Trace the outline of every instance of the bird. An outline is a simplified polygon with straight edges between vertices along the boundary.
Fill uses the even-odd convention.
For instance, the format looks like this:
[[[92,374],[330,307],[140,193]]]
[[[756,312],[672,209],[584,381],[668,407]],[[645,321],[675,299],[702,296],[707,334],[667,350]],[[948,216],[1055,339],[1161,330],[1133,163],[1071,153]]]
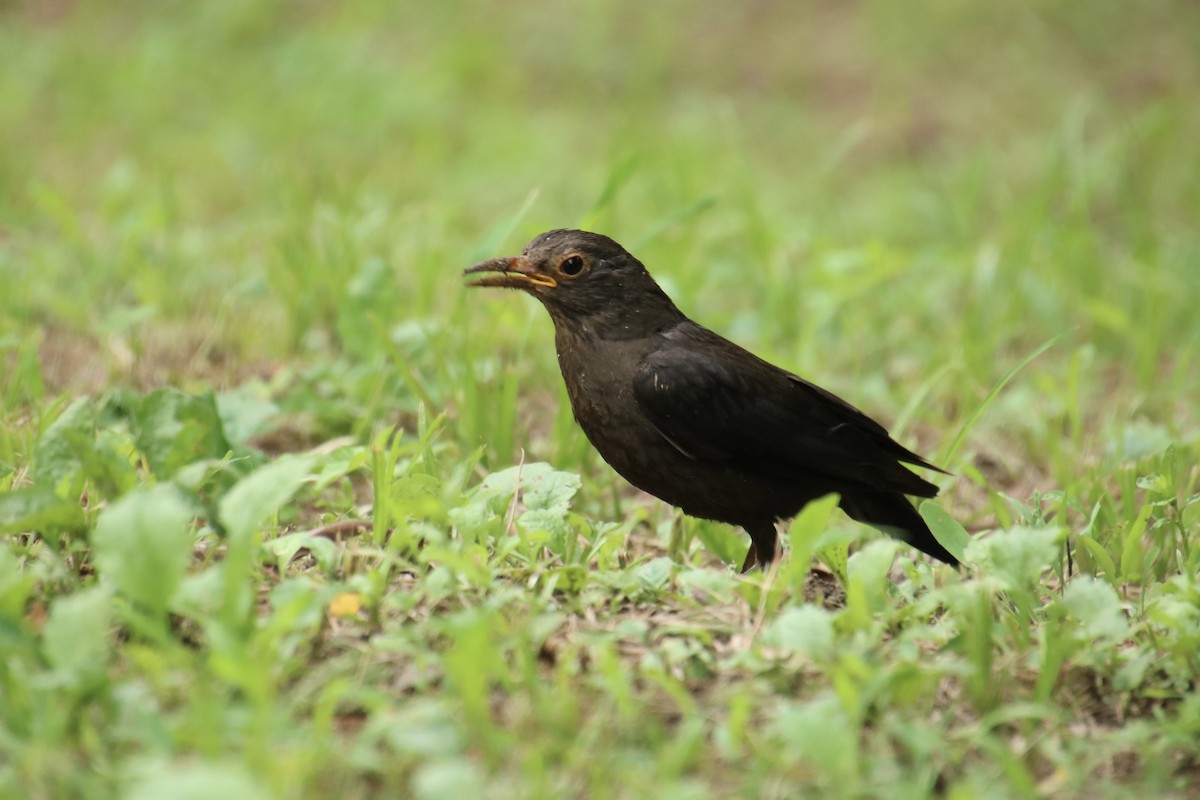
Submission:
[[[809,502],[834,492],[847,516],[876,528],[949,565],[959,562],[935,537],[906,495],[933,499],[939,488],[904,465],[947,473],[894,441],[883,426],[840,397],[763,359],[692,320],[679,310],[638,259],[607,235],[559,228],[534,237],[518,256],[491,259],[465,270],[469,286],[520,289],[540,301],[553,321],[557,358],[575,420],[603,459],[629,483],[692,516],[742,527],[751,540],[741,571],[769,567],[777,555],[777,524],[794,516]]]

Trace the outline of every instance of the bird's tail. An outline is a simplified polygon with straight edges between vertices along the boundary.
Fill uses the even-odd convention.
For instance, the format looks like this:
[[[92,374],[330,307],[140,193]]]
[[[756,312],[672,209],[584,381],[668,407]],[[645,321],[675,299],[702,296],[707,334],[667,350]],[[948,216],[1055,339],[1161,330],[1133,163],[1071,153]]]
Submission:
[[[851,518],[870,525],[892,536],[945,563],[956,566],[960,563],[934,536],[923,519],[909,501],[902,494],[869,492],[842,496],[840,505]]]

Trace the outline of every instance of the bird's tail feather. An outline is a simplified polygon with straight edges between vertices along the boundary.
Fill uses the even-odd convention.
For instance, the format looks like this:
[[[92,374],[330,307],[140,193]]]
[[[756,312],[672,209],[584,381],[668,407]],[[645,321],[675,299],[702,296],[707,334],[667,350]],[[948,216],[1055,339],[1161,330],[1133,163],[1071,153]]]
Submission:
[[[853,519],[871,525],[937,559],[951,565],[958,565],[958,560],[935,538],[925,522],[911,503],[901,494],[868,492],[843,496],[840,503],[844,511]]]

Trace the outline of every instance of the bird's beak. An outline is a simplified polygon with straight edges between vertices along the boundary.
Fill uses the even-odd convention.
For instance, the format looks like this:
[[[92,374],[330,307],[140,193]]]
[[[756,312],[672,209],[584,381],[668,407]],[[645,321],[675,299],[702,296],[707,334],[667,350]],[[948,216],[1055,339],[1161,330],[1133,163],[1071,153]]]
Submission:
[[[495,273],[495,275],[469,281],[468,286],[495,287],[525,289],[532,289],[536,287],[554,288],[558,282],[552,277],[537,271],[524,256],[493,259],[474,266],[464,271],[464,275],[483,273]]]

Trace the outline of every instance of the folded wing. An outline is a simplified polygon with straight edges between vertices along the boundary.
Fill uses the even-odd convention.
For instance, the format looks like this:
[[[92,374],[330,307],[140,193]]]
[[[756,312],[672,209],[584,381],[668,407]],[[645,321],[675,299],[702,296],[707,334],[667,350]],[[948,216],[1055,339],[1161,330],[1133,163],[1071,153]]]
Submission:
[[[937,495],[937,487],[905,468],[901,462],[938,469],[891,439],[885,429],[853,406],[821,388],[764,361],[699,326],[680,326],[667,337],[687,347],[663,347],[644,358],[633,385],[636,401],[660,434],[685,456],[699,460],[736,463],[739,468],[807,479],[826,479],[848,488],[931,497]]]

